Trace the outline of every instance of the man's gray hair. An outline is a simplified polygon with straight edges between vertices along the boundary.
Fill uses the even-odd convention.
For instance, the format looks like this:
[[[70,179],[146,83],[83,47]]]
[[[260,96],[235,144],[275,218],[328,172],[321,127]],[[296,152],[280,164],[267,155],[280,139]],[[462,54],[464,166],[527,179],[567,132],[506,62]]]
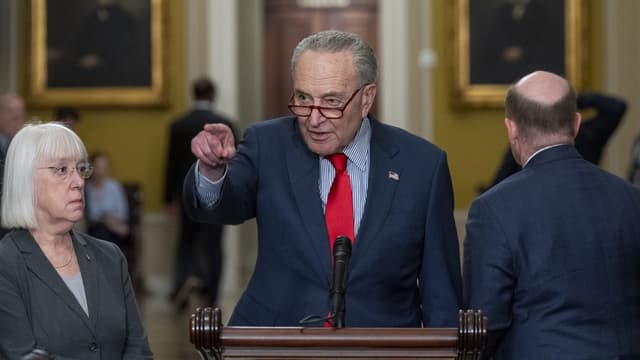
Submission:
[[[13,138],[10,144],[5,162],[4,179],[2,190],[1,219],[2,228],[15,228],[32,229],[37,228],[36,211],[36,195],[38,191],[49,191],[45,189],[37,189],[34,181],[38,167],[47,166],[47,162],[53,163],[62,159],[81,158],[86,160],[87,156],[86,148],[78,136],[70,129],[58,123],[28,124],[20,130]]]
[[[309,50],[321,52],[335,53],[344,51],[348,51],[352,54],[356,72],[359,78],[360,86],[367,84],[375,83],[377,76],[377,63],[375,55],[372,48],[357,35],[352,33],[333,30],[329,30],[316,33],[307,37],[300,41],[294,50],[291,60],[291,67],[292,77],[295,73],[296,66],[300,57],[305,51]]]

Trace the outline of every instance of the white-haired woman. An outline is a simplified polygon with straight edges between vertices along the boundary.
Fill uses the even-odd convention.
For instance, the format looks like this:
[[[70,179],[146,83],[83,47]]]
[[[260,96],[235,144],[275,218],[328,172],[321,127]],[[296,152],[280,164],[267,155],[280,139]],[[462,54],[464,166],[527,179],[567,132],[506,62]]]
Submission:
[[[0,358],[16,359],[37,349],[43,349],[56,359],[153,359],[147,337],[140,318],[125,259],[117,246],[72,230],[73,225],[82,218],[84,210],[83,192],[85,181],[92,173],[84,145],[74,132],[58,123],[26,125],[14,136],[8,151],[5,167],[1,214],[2,226],[13,229],[0,242]]]

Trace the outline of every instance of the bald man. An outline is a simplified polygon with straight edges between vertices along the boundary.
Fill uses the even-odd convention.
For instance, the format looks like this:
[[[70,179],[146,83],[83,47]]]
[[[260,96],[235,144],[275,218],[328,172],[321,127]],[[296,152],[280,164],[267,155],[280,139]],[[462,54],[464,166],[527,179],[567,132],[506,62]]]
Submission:
[[[500,183],[475,200],[470,209],[464,246],[464,295],[466,308],[481,309],[489,318],[490,343],[485,358],[505,359],[640,359],[640,192],[621,179],[610,174],[583,159],[573,145],[581,119],[576,109],[576,94],[565,79],[549,72],[534,72],[519,81],[509,89],[506,99],[506,127],[513,156],[524,169]]]

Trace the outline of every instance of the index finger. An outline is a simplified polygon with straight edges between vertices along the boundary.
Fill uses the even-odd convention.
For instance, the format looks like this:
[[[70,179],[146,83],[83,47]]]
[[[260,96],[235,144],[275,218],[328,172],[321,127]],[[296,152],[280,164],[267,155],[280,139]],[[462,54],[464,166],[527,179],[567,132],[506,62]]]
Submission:
[[[231,129],[226,125],[221,123],[208,123],[204,125],[203,129],[209,133],[215,135],[226,134],[231,133]]]

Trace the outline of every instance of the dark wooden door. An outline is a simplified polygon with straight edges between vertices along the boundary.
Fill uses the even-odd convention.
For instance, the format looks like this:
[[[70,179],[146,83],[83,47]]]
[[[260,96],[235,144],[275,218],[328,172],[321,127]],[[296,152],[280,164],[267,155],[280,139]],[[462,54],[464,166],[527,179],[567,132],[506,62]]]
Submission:
[[[359,35],[370,44],[379,58],[378,45],[378,29],[377,22],[378,0],[354,0],[330,1],[322,0],[318,1],[310,0],[264,0],[265,27],[264,38],[264,52],[265,66],[264,70],[265,118],[271,118],[289,114],[286,106],[292,94],[292,83],[290,67],[290,60],[293,49],[301,39],[315,32],[331,29],[353,32]],[[375,104],[371,112],[375,112]]]

